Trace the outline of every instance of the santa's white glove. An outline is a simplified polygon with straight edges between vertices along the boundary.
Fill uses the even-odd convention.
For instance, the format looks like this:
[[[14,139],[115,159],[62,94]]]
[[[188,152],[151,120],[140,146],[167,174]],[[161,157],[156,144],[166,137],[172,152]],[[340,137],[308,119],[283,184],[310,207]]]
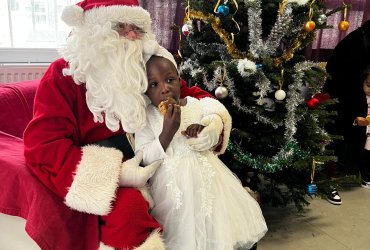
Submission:
[[[201,125],[205,126],[203,130],[198,134],[197,138],[191,138],[187,140],[187,142],[191,149],[197,151],[203,151],[208,150],[215,146],[218,142],[220,137],[220,135],[223,129],[223,123],[221,118],[219,115],[213,114],[215,115],[209,115],[201,119]]]
[[[148,179],[152,177],[160,165],[163,161],[162,160],[156,161],[144,167],[139,166],[142,160],[143,156],[143,152],[139,151],[135,156],[135,157],[122,163],[121,173],[119,182],[119,186],[124,187],[143,187],[147,183]]]

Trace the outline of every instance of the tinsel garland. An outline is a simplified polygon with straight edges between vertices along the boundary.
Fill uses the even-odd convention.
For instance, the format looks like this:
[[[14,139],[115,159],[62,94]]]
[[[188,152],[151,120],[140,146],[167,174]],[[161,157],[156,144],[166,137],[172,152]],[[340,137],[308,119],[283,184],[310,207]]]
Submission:
[[[230,55],[234,58],[243,58],[247,57],[246,53],[240,51],[236,48],[235,43],[229,38],[231,37],[229,33],[225,30],[222,27],[220,18],[215,16],[211,14],[205,14],[199,11],[189,10],[189,18],[199,20],[201,20],[207,23],[210,23],[214,31],[218,34],[221,39],[226,45],[228,51]]]
[[[276,129],[284,124],[283,123],[274,121],[267,117],[263,116],[259,110],[254,107],[250,107],[243,105],[241,99],[236,96],[237,91],[233,79],[228,76],[228,72],[226,69],[223,76],[221,74],[223,70],[220,66],[214,72],[214,77],[209,83],[208,81],[206,86],[209,91],[213,90],[218,85],[217,80],[223,77],[224,80],[223,85],[226,86],[229,91],[229,96],[233,100],[232,105],[236,107],[240,111],[244,112],[246,114],[255,116],[257,121],[261,122],[261,123],[269,125]],[[262,78],[263,84],[255,85],[260,88],[260,96],[265,95],[269,86],[269,81],[262,71],[258,71],[258,75],[261,80]]]
[[[260,53],[264,51],[264,46],[262,38],[262,21],[261,14],[262,16],[261,0],[256,0],[253,5],[251,5],[247,12],[248,14],[248,20],[249,40],[250,44],[249,48],[249,52],[254,58],[258,58],[260,57]]]
[[[282,64],[288,61],[293,58],[295,52],[301,47],[302,43],[302,42],[306,37],[308,33],[303,29],[301,29],[301,31],[298,35],[294,41],[285,51],[282,56],[278,57],[273,59],[276,67],[281,67]]]
[[[257,169],[264,172],[271,173],[282,170],[284,168],[291,166],[295,161],[308,159],[311,156],[310,151],[306,150],[302,150],[299,146],[297,142],[291,142],[284,145],[274,157],[270,158],[264,157],[259,155],[255,156],[248,152],[244,152],[238,145],[230,141],[228,145],[228,149],[239,162],[248,166],[252,168]]]
[[[288,32],[290,28],[291,24],[293,20],[292,13],[292,9],[291,4],[286,4],[284,8],[282,9],[282,13],[278,13],[277,19],[265,43],[263,56],[270,56],[274,54],[279,46],[282,39]]]
[[[285,120],[285,132],[284,134],[287,142],[294,141],[294,136],[297,130],[296,124],[297,120],[296,107],[304,101],[303,97],[300,91],[302,89],[303,83],[302,79],[303,79],[306,70],[308,70],[315,66],[314,62],[308,61],[297,63],[294,67],[294,73],[292,78],[294,79],[293,84],[289,85],[289,89],[287,95],[288,96],[285,102],[287,112]]]
[[[211,55],[216,53],[223,61],[226,60],[230,59],[230,55],[229,55],[226,47],[224,44],[214,43],[206,43],[196,42],[188,36],[189,37],[186,37],[188,43],[196,54],[203,56],[212,54]]]
[[[263,116],[260,110],[255,107],[250,107],[243,105],[241,100],[236,95],[237,91],[233,79],[228,76],[228,72],[226,69],[223,76],[221,76],[222,68],[218,66],[214,72],[213,77],[211,81],[208,80],[206,72],[204,68],[200,67],[198,62],[195,62],[190,59],[188,59],[180,65],[179,69],[180,75],[182,72],[189,71],[190,76],[194,77],[198,74],[202,74],[202,78],[204,82],[204,84],[208,91],[212,91],[220,84],[219,79],[223,78],[223,84],[229,91],[229,96],[232,100],[232,105],[236,107],[240,111],[244,112],[246,114],[255,116],[256,120],[264,124],[272,126],[275,129],[283,125],[283,122],[278,122],[274,121],[267,117]],[[259,89],[259,98],[257,99],[262,99],[267,93],[270,88],[270,82],[269,80],[262,71],[257,71],[259,81],[256,82],[256,85]]]
[[[293,21],[292,14],[292,9],[291,4],[287,3],[281,5],[278,12],[277,19],[266,41],[263,43],[262,36],[262,21],[261,14],[262,16],[261,0],[257,0],[248,10],[248,19],[249,39],[250,43],[249,52],[252,55],[256,58],[267,57],[273,55],[277,49],[280,44],[281,40],[288,32]]]

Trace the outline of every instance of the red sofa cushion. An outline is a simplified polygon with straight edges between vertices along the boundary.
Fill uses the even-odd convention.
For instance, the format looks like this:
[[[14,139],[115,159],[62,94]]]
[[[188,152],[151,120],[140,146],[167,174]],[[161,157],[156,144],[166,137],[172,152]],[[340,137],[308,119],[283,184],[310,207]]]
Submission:
[[[43,250],[63,250],[67,249],[94,250],[98,249],[99,238],[98,223],[98,217],[93,215],[82,213],[72,210],[65,205],[62,199],[49,190],[33,176],[25,165],[25,160],[23,154],[24,147],[22,139],[0,132],[0,213],[22,217],[27,220],[25,230],[40,247]]]
[[[23,132],[28,123],[32,117],[33,103],[36,90],[40,80],[34,80],[30,81],[26,81],[13,83],[4,84],[0,84],[0,130],[8,134],[15,136],[19,138],[23,138]]]

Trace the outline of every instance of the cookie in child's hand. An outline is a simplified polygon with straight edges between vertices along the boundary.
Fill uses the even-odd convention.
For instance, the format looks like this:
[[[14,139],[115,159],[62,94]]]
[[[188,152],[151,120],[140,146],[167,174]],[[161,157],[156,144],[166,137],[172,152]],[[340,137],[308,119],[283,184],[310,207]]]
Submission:
[[[370,115],[368,115],[368,117],[367,115],[365,119],[367,120],[369,126],[370,124]]]
[[[168,99],[161,102],[158,106],[159,111],[163,116],[167,113],[168,105],[168,104],[172,103],[173,104],[177,102],[172,98],[168,98]]]

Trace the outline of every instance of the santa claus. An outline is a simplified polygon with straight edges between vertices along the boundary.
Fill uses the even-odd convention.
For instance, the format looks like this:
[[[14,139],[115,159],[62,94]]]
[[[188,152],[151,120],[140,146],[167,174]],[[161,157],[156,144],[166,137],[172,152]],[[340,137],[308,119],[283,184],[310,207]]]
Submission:
[[[141,155],[132,157],[127,149],[128,143],[125,132],[134,132],[145,124],[145,108],[147,104],[143,94],[148,86],[145,70],[145,57],[162,50],[156,42],[151,30],[151,21],[149,13],[139,6],[137,0],[86,0],[64,9],[62,18],[72,29],[64,47],[60,50],[62,57],[51,64],[41,81],[35,98],[34,116],[24,133],[25,154],[27,165],[31,171],[45,186],[64,199],[66,205],[72,209],[91,214],[100,216],[101,248],[114,249],[165,249],[161,237],[161,227],[149,213],[150,199],[143,190],[145,184],[159,166],[157,162],[145,167],[140,167]],[[193,142],[208,147],[215,145],[219,140],[219,136],[210,130]],[[182,96],[204,97],[210,95],[196,87],[189,88],[182,82]]]

